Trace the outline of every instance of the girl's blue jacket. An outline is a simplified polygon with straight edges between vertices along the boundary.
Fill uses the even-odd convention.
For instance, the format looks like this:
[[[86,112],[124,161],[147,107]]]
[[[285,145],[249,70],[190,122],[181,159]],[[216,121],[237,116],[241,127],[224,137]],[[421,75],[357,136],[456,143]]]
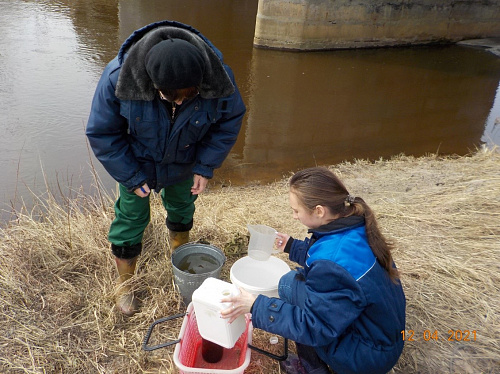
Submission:
[[[123,44],[118,54],[106,67],[96,88],[86,132],[90,144],[97,158],[113,178],[131,191],[146,182],[158,192],[162,187],[187,180],[195,173],[211,179],[215,168],[219,168],[236,141],[246,109],[236,85],[231,69],[224,64],[221,52],[197,30],[181,23],[170,21],[162,21],[147,26],[134,32]],[[154,45],[168,38],[179,38],[189,41],[202,51],[207,65],[199,90],[200,94],[193,99],[182,104],[176,112],[175,121],[161,100],[146,71],[144,60],[147,53]]]
[[[305,283],[305,307],[301,308],[278,299],[259,295],[252,308],[252,322],[255,327],[277,334],[303,344],[314,347],[320,358],[338,373],[386,373],[394,366],[402,352],[403,346],[401,331],[405,329],[405,297],[400,283],[391,282],[386,271],[380,266],[368,244],[363,217],[348,217],[333,222],[316,230],[310,230],[313,236],[302,241],[292,239],[289,258],[304,267],[299,270],[299,278],[303,278]]]

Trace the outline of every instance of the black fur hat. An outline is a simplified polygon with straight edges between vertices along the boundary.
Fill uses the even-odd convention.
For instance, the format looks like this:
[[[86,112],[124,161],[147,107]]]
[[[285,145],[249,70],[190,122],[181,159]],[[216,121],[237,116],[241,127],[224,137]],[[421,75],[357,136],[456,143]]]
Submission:
[[[207,99],[219,98],[229,96],[235,92],[235,88],[229,76],[223,63],[222,56],[217,54],[213,46],[211,46],[199,36],[194,33],[180,27],[162,26],[149,31],[144,35],[138,35],[136,40],[130,41],[131,45],[127,45],[126,58],[123,59],[115,92],[117,98],[121,100],[142,100],[149,101],[154,100],[157,94],[154,84],[146,68],[146,56],[150,50],[158,44],[172,39],[174,44],[180,39],[195,46],[203,57],[203,77],[199,86],[200,97]]]
[[[203,56],[199,49],[192,44],[184,40],[172,38],[159,42],[150,49],[145,58],[145,64],[147,72],[156,87],[161,90],[181,89],[191,87],[198,87],[202,81],[205,68],[205,61]]]

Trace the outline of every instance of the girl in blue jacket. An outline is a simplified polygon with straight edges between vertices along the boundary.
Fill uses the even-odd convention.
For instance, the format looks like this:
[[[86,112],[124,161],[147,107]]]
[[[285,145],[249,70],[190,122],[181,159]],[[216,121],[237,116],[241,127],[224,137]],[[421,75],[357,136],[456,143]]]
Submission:
[[[306,226],[311,237],[304,240],[298,240],[279,232],[276,246],[302,267],[283,276],[280,280],[278,290],[280,298],[270,298],[263,295],[255,296],[242,289],[240,295],[223,299],[233,305],[220,313],[231,321],[242,314],[251,312],[253,326],[295,341],[298,357],[291,357],[280,364],[286,373],[329,373],[331,368],[336,373],[386,373],[395,365],[403,349],[402,331],[405,327],[405,298],[391,254],[391,246],[380,232],[374,214],[362,198],[350,195],[341,181],[327,168],[315,167],[298,172],[291,178],[289,196],[293,217]]]
[[[115,218],[111,225],[108,236],[119,274],[115,306],[126,315],[133,315],[139,308],[128,281],[134,274],[138,257],[141,252],[144,231],[150,220],[149,196],[152,190],[159,192],[167,214],[166,222],[172,249],[189,241],[189,232],[193,225],[196,198],[205,188],[215,169],[221,166],[236,141],[246,109],[236,85],[232,71],[223,61],[223,55],[210,41],[194,28],[175,21],[160,21],[146,26],[136,31],[124,42],[117,55],[105,68],[96,89],[86,130],[86,134],[96,157],[119,184],[120,195],[115,205]]]

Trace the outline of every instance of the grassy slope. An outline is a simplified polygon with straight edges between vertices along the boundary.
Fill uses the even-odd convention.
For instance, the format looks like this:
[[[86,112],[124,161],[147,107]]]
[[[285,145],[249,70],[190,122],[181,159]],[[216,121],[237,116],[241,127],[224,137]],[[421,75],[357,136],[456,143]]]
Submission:
[[[0,373],[164,373],[177,372],[172,360],[173,348],[168,348],[148,353],[141,350],[142,341],[149,326],[155,319],[176,314],[185,309],[174,289],[163,212],[157,197],[153,199],[152,221],[146,232],[135,286],[143,304],[143,311],[129,320],[118,314],[113,305],[113,281],[116,276],[106,237],[113,215],[111,198],[93,199],[87,195],[58,202],[50,198],[31,211],[16,212],[16,219],[0,231]],[[422,158],[398,157],[388,161],[346,163],[332,166],[349,187],[351,194],[362,196],[377,214],[382,231],[397,244],[394,256],[400,270],[407,299],[407,338],[414,331],[413,341],[408,341],[403,354],[394,372],[401,373],[491,373],[500,371],[499,323],[500,179],[500,153],[480,151],[469,157],[445,158],[431,156]],[[266,186],[229,187],[214,189],[202,195],[198,201],[192,239],[207,241],[223,249],[228,259],[220,276],[228,281],[230,265],[245,253],[247,242],[246,223],[263,223],[297,237],[306,236],[306,229],[292,219],[288,203],[286,179]],[[277,363],[257,353],[252,353],[252,361],[246,373],[280,373]],[[476,341],[448,341],[449,330],[476,330]],[[176,321],[158,332],[157,342],[176,339],[181,321]],[[267,337],[262,331],[254,331],[254,343],[267,346]],[[438,334],[439,340],[425,340],[427,331]]]

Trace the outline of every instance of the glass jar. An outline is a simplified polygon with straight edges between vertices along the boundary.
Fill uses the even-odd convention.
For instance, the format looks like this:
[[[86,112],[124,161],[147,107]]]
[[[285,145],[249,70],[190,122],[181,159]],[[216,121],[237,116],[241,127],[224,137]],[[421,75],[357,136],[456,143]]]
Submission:
[[[202,356],[205,361],[209,363],[215,363],[221,360],[223,353],[223,347],[219,345],[208,340],[202,338]]]

